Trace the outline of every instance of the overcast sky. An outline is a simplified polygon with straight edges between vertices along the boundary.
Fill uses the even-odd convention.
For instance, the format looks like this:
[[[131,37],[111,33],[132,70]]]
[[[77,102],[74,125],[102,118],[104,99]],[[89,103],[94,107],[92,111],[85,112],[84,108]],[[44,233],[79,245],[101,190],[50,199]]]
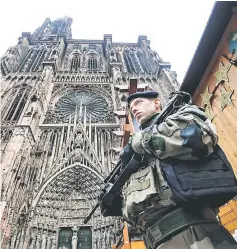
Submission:
[[[184,77],[214,5],[214,1],[210,0],[203,1],[173,0],[121,0],[117,1],[111,0],[64,0],[66,1],[44,0],[37,1],[31,0],[3,0],[0,5],[1,9],[0,18],[1,31],[0,48],[0,57],[5,53],[9,46],[16,45],[19,37],[22,32],[32,32],[43,23],[47,16],[52,20],[68,15],[73,18],[72,31],[73,39],[103,39],[103,34],[113,34],[113,42],[136,42],[138,35],[146,35],[151,42],[151,48],[157,51],[164,61],[169,61],[172,65],[171,70],[176,71],[178,75],[178,79],[181,84]]]

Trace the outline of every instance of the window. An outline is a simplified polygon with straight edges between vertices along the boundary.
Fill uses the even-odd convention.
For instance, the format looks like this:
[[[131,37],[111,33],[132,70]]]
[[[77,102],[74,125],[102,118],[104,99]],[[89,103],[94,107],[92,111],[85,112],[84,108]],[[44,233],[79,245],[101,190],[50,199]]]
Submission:
[[[80,67],[80,57],[78,56],[76,57],[75,57],[72,59],[71,66],[70,70],[74,72],[75,72],[79,71]]]
[[[8,121],[18,121],[25,105],[28,97],[28,89],[24,88],[18,89],[18,90],[7,114],[5,117],[5,120]]]
[[[92,72],[97,71],[97,59],[95,58],[89,58],[88,62],[88,66],[89,72]]]

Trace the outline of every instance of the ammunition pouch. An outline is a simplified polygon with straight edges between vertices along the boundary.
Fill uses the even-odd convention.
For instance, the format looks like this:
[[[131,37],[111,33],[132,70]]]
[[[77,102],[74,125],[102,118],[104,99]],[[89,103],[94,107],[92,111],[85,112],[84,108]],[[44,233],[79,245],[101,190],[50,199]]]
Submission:
[[[172,191],[172,195],[171,199],[180,207],[200,208],[205,207],[218,208],[226,203],[237,195],[237,181],[232,168],[224,153],[221,148],[217,145],[214,153],[203,159],[195,161],[188,161],[172,159],[166,159],[161,162],[161,166],[164,176]]]
[[[177,209],[170,213],[164,216],[149,227],[148,226],[145,230],[145,234],[143,236],[145,244],[147,249],[154,249],[175,235],[183,231],[189,227],[194,225],[203,224],[217,223],[217,220],[214,218],[206,218],[199,212],[194,213],[190,213],[185,210],[185,211],[181,208]]]

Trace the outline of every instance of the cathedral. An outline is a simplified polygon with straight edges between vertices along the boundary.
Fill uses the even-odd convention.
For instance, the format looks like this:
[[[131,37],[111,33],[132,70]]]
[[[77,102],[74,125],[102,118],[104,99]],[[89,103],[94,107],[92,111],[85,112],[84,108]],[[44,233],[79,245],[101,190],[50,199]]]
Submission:
[[[113,42],[112,35],[107,34],[100,40],[73,39],[71,30],[72,20],[69,16],[52,21],[48,17],[34,33],[23,32],[16,45],[9,48],[0,60],[1,76],[1,168],[0,232],[1,236],[0,247],[6,249],[108,249],[117,245],[121,237],[122,221],[111,217],[103,218],[98,209],[86,225],[82,222],[96,204],[102,182],[117,163],[122,145],[124,119],[130,79],[137,78],[138,91],[155,90],[159,92],[161,101],[165,104],[171,92],[179,88],[175,72],[170,70],[170,63],[164,61],[150,46],[150,42],[145,35],[140,35],[136,43]],[[136,236],[131,233],[129,238],[136,241]]]

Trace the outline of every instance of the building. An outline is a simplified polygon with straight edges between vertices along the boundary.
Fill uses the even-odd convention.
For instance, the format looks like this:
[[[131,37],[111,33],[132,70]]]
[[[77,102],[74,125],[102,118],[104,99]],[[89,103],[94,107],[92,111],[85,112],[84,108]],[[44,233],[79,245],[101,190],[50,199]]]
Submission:
[[[193,95],[194,103],[205,108],[206,112],[212,121],[216,126],[219,138],[219,143],[225,152],[237,177],[237,88],[237,1],[217,1],[213,10],[189,68],[180,89],[189,92]],[[232,200],[220,209],[219,217],[222,224],[233,234],[237,229],[237,204],[236,200]]]
[[[1,249],[22,249],[91,248],[106,249],[117,243],[119,239],[119,232],[122,228],[120,220],[109,218],[103,218],[98,210],[85,227],[82,221],[96,203],[101,183],[115,165],[121,148],[122,135],[126,106],[126,98],[128,94],[128,83],[130,78],[134,77],[138,79],[138,90],[142,91],[151,89],[158,90],[162,101],[166,101],[170,92],[179,88],[175,73],[170,70],[170,64],[163,61],[157,53],[150,48],[150,42],[146,36],[139,36],[137,43],[118,43],[112,41],[112,35],[105,35],[103,40],[72,39],[71,28],[72,20],[69,16],[52,21],[47,18],[42,25],[33,33],[23,32],[16,46],[10,47],[0,61],[1,75],[1,191]]]

